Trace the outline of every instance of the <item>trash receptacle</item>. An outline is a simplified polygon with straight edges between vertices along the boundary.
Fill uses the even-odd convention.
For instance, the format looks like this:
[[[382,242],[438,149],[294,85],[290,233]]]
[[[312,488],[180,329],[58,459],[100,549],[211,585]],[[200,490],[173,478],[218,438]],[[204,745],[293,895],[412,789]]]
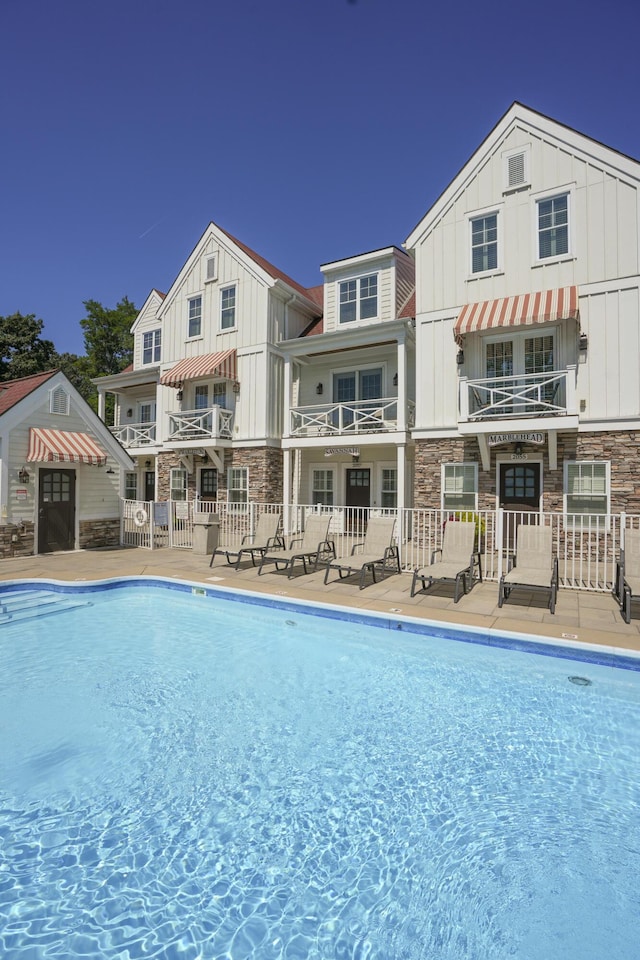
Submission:
[[[210,555],[217,549],[219,541],[219,516],[211,513],[196,513],[194,517],[192,550],[194,554],[203,555]]]

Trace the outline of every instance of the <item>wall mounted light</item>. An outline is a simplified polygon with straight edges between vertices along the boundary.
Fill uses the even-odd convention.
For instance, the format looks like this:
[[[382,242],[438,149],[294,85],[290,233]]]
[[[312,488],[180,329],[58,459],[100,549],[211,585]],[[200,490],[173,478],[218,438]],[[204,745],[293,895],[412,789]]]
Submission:
[[[182,401],[183,397],[183,393],[182,389],[181,389],[177,391],[176,398],[178,401]]]
[[[579,336],[579,348],[580,352],[586,352],[588,348],[588,337],[586,333],[582,332]]]
[[[115,473],[115,471],[110,465],[106,471],[106,473],[110,475],[114,475]]]
[[[460,366],[464,364],[464,352],[461,348],[457,353],[456,360],[458,366]]]
[[[145,469],[148,470],[151,468],[151,461],[152,460],[148,459],[146,460],[145,461]]]
[[[237,395],[240,391],[240,384],[238,381],[234,381],[232,387],[233,393]]]
[[[322,395],[323,393],[323,383],[319,382],[316,387],[316,394],[318,395]]]
[[[133,410],[134,409],[130,408],[127,410],[126,417],[130,419],[133,415]]]
[[[398,373],[396,372],[393,378],[393,385],[396,386],[398,385]]]
[[[352,455],[352,463],[354,464],[358,464],[360,459],[360,458],[359,454],[356,454]]]
[[[521,442],[516,442],[514,451],[516,456],[521,456],[522,454],[523,449],[522,444]]]
[[[30,479],[30,475],[26,467],[24,465],[18,473],[18,479],[21,484],[25,484],[29,483]]]

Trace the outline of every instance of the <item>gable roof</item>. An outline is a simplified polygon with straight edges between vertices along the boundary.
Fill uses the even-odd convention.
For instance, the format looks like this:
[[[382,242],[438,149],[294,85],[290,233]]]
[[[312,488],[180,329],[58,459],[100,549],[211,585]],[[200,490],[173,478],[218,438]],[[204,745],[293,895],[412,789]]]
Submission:
[[[405,248],[413,248],[436,222],[454,199],[466,187],[490,154],[494,152],[515,125],[521,123],[545,137],[552,137],[592,160],[618,170],[622,175],[637,181],[640,177],[640,164],[637,160],[531,108],[515,100],[467,161],[413,229],[404,244]]]
[[[218,228],[223,233],[251,259],[257,264],[274,280],[280,280],[299,292],[306,298],[312,300],[311,292],[314,288],[309,289],[304,287],[288,275],[272,264],[241,241],[236,238],[219,226]]]
[[[5,413],[53,376],[58,372],[57,368],[49,371],[13,380],[0,382],[0,416]]]

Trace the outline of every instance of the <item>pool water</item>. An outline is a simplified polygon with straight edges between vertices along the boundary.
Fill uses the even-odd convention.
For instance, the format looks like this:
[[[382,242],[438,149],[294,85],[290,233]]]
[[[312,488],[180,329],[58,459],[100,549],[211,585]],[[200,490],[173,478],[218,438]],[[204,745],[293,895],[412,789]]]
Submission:
[[[276,609],[143,586],[90,592],[90,605],[0,628],[0,956],[4,958],[246,958],[388,960],[633,960],[640,940],[640,673],[312,616],[303,609]],[[571,675],[583,675],[591,685],[569,683]]]

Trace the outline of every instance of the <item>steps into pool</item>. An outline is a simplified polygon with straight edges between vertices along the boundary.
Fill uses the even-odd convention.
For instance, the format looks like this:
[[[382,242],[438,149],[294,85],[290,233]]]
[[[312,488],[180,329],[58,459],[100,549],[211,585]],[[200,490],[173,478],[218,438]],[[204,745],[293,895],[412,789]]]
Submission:
[[[28,620],[47,614],[62,612],[79,607],[86,606],[91,602],[72,595],[47,590],[34,589],[30,590],[0,591],[0,624],[4,623]]]

